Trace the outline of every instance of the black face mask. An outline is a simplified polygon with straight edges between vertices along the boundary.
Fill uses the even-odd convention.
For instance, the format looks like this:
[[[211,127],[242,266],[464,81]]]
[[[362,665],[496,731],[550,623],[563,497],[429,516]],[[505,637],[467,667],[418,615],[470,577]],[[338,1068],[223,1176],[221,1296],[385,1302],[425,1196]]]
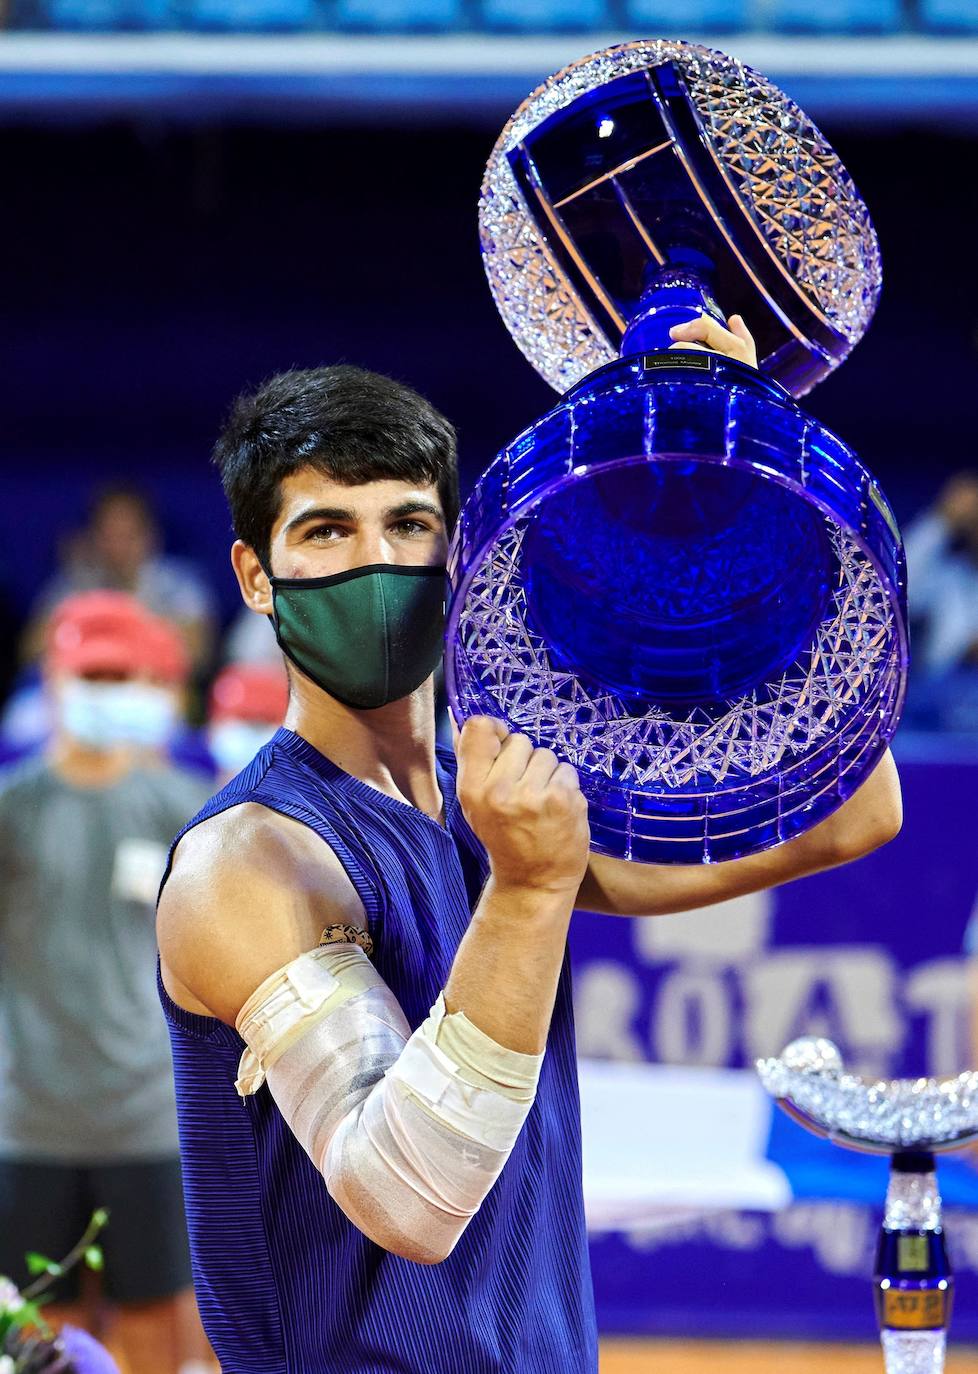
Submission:
[[[273,594],[273,620],[279,645],[289,659],[330,696],[355,709],[374,709],[409,695],[431,675],[442,657],[445,620],[445,566],[404,566],[381,564],[357,568],[327,577],[304,579],[270,578]]]

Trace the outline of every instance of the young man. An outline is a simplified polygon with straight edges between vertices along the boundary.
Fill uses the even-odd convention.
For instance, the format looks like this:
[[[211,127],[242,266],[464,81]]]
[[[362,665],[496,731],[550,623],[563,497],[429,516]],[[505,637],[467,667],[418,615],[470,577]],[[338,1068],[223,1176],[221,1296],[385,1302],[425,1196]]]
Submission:
[[[442,575],[457,502],[454,436],[449,424],[414,393],[390,380],[345,367],[281,375],[238,404],[216,448],[238,538],[231,555],[245,604],[274,620],[289,666],[292,696],[285,726],[179,838],[159,906],[162,999],[171,1026],[195,1280],[205,1326],[227,1374],[593,1374],[598,1362],[581,1193],[580,1132],[566,935],[573,907],[637,916],[694,907],[852,859],[890,838],[899,826],[899,792],[890,758],[836,815],[805,836],[764,855],[712,867],[643,867],[589,854],[588,812],[573,769],[489,718],[466,721],[453,754],[435,747],[432,682],[442,635]],[[739,330],[719,331],[728,352],[745,346]],[[703,325],[685,335],[717,347]]]

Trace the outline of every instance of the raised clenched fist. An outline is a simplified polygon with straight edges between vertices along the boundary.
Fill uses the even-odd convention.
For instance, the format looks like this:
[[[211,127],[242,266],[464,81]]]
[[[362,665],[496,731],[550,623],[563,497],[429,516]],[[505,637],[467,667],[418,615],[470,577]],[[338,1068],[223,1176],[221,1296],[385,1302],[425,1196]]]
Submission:
[[[587,803],[581,791],[576,771],[570,764],[560,763],[551,750],[536,748],[526,736],[510,733],[502,722],[488,717],[468,718],[455,743],[458,760],[458,796],[468,823],[486,848],[496,884],[557,893],[576,893],[588,864],[590,838]]]

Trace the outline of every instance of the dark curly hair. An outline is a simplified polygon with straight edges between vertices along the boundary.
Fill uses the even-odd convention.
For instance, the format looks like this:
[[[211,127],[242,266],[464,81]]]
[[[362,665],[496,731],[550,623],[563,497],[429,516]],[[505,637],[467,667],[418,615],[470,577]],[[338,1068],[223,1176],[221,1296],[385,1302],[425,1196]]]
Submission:
[[[292,370],[270,378],[255,392],[238,397],[215,445],[214,460],[219,468],[236,535],[254,549],[267,571],[269,564],[271,531],[280,509],[280,484],[284,478],[304,467],[313,467],[332,479],[351,485],[389,478],[436,484],[449,532],[456,521],[459,506],[456,437],[453,426],[418,393],[390,378],[346,364],[306,370]]]

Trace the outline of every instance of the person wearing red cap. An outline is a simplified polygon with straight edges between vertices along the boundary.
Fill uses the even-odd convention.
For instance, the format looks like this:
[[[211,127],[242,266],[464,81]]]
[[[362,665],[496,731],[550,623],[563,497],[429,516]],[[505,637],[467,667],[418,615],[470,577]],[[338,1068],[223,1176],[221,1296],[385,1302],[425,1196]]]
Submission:
[[[207,1352],[191,1294],[168,1039],[156,994],[153,907],[171,835],[201,803],[207,787],[166,762],[163,747],[175,720],[189,664],[180,634],[124,593],[95,591],[68,598],[50,621],[43,668],[55,726],[45,753],[18,765],[0,780],[0,1037],[5,1052],[0,1077],[0,1272],[19,1279],[28,1249],[57,1258],[69,1251],[96,1205],[110,1209],[99,1308],[80,1302],[74,1274],[67,1277],[53,1316],[97,1329],[115,1347],[131,1374],[167,1374],[214,1366],[185,1364],[189,1345]]]
[[[189,659],[178,630],[150,613],[126,593],[96,591],[69,598],[56,610],[50,625],[45,662],[49,694],[65,735],[75,745],[89,745],[101,764],[112,768],[117,756],[125,764],[124,752],[101,745],[128,746],[154,752],[165,746],[179,715],[179,698],[189,673]]]
[[[283,722],[288,705],[288,680],[282,664],[234,663],[227,666],[214,681],[210,695],[207,737],[208,745],[219,780],[223,784],[243,769],[272,737]]]
[[[211,653],[214,619],[213,594],[192,564],[164,553],[159,525],[151,504],[137,487],[116,483],[96,493],[86,525],[70,540],[70,553],[63,567],[42,587],[31,610],[31,620],[24,637],[23,654],[30,661],[40,655],[46,642],[49,618],[53,610],[67,598],[94,589],[112,589],[130,594],[152,613],[163,617],[177,629],[196,666],[206,663]]]

